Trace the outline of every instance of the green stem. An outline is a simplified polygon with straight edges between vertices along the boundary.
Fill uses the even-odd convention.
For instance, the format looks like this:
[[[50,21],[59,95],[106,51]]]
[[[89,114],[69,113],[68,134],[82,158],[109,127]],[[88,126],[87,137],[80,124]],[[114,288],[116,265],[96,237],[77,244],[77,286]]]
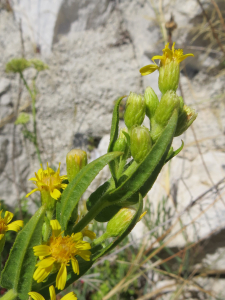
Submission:
[[[100,244],[108,238],[109,238],[109,236],[107,232],[106,231],[103,235],[93,241],[91,245],[92,247],[92,248],[97,245]]]
[[[42,164],[42,162],[40,152],[38,145],[37,136],[37,131],[36,114],[36,106],[35,108],[36,100],[36,92],[35,81],[37,77],[37,73],[33,81],[34,91],[31,90],[27,83],[27,82],[24,77],[22,72],[20,72],[20,76],[23,81],[24,84],[31,97],[32,102],[32,106],[33,124],[33,141],[40,164]]]
[[[12,289],[11,290],[7,290],[9,291],[1,297],[1,300],[12,300],[16,298],[17,297],[17,293]]]
[[[97,201],[89,212],[74,226],[73,231],[74,233],[81,232],[96,216],[106,207],[110,205],[107,201],[104,195],[102,198],[101,198]]]

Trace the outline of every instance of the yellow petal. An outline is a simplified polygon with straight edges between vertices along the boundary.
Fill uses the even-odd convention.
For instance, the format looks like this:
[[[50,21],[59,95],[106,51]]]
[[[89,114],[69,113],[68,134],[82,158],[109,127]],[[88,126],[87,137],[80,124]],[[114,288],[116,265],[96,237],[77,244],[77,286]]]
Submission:
[[[40,189],[36,188],[34,189],[26,195],[26,199],[28,197],[33,193],[39,190]]]
[[[37,283],[43,282],[45,279],[50,273],[52,271],[53,265],[47,268],[40,268],[38,267],[34,273],[33,277],[34,279],[35,281],[36,279]]]
[[[56,298],[55,289],[53,285],[52,284],[49,288],[50,298],[52,300],[56,300]]]
[[[91,249],[91,247],[90,243],[84,241],[80,241],[76,244],[76,248],[79,250],[87,250]]]
[[[77,298],[75,294],[73,293],[75,292],[71,292],[67,294],[60,299],[63,300],[77,300]]]
[[[39,180],[35,177],[33,177],[28,180],[32,181],[37,181]]]
[[[162,60],[163,58],[163,56],[155,55],[157,56],[154,56],[150,59],[153,61],[158,60]]]
[[[51,257],[44,259],[39,262],[38,262],[36,266],[40,267],[41,268],[47,268],[53,265],[54,262],[56,261],[55,258]]]
[[[4,234],[0,234],[0,241],[4,236]]]
[[[50,225],[52,229],[54,236],[57,237],[61,232],[61,227],[58,221],[59,220],[51,220],[50,223]]]
[[[67,187],[67,184],[61,184],[61,188],[64,189]]]
[[[61,194],[61,193],[58,189],[54,189],[53,191],[54,192],[50,191],[50,194],[53,199],[58,200],[60,198]]]
[[[87,250],[80,250],[82,251],[78,251],[77,254],[78,255],[82,257],[85,261],[90,261],[91,252]]]
[[[192,53],[183,55],[177,59],[179,63],[186,59],[187,57],[194,56],[194,54],[190,54]]]
[[[159,68],[157,67],[159,66],[152,64],[150,65],[148,65],[143,67],[139,70],[142,76],[144,76],[152,73]]]
[[[14,215],[14,214],[8,211],[5,211],[4,220],[6,225],[7,224],[12,220],[12,219]]]
[[[28,295],[31,296],[32,299],[37,300],[45,300],[43,296],[38,293],[34,292],[29,292]]]
[[[56,278],[56,287],[59,289],[63,290],[65,286],[67,277],[67,271],[66,266],[65,264],[61,264],[61,266]]]
[[[83,236],[87,236],[88,237],[92,240],[94,240],[96,238],[96,234],[92,231],[87,229],[86,229],[82,230],[82,232]]]
[[[34,246],[33,248],[35,257],[36,256],[46,256],[51,254],[50,249],[50,247],[46,245],[37,245],[39,246]]]
[[[82,240],[83,236],[81,232],[79,232],[77,233],[72,235],[72,237],[75,242],[78,241]]]
[[[23,221],[21,220],[17,220],[19,221],[15,221],[8,225],[7,226],[7,231],[10,230],[17,232],[23,227]]]
[[[76,258],[72,258],[71,260],[72,264],[73,272],[78,275],[79,275],[79,266],[78,262]]]

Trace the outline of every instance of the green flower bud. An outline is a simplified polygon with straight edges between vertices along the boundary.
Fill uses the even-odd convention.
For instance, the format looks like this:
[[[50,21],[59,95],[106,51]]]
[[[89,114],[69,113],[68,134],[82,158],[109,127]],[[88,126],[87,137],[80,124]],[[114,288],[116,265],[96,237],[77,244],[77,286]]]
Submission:
[[[180,95],[179,97],[180,101],[180,106],[179,113],[181,113],[183,111],[184,103],[183,99]]]
[[[179,111],[180,105],[180,100],[176,93],[175,92],[170,90],[171,91],[168,91],[163,95],[157,108],[154,117],[154,119],[156,123],[164,127],[166,126],[169,120],[173,113],[174,109],[178,109]]]
[[[164,94],[168,91],[172,89],[175,93],[176,91],[179,83],[180,69],[179,63],[178,63],[175,61],[171,60],[170,62],[164,65],[160,65],[159,70],[159,75],[158,84],[159,88],[163,95]]]
[[[36,59],[31,59],[30,62],[33,67],[39,72],[44,70],[49,69],[48,65],[41,61],[42,60]]]
[[[150,120],[151,120],[154,115],[156,110],[159,103],[158,97],[157,96],[154,91],[151,87],[147,87],[145,91],[144,97],[146,105],[146,114]]]
[[[162,97],[157,108],[154,116],[151,123],[151,134],[152,142],[155,143],[158,138],[167,124],[174,111],[175,108],[179,111],[181,103],[180,99],[179,98],[174,91],[167,91]]]
[[[127,143],[125,139],[123,138],[118,138],[115,143],[113,148],[113,152],[114,151],[124,152],[126,149]]]
[[[24,112],[20,113],[16,120],[14,124],[17,125],[22,124],[24,125],[28,123],[30,119],[30,115],[26,113],[22,113]]]
[[[134,127],[131,129],[130,140],[130,146],[131,154],[136,162],[139,163],[144,159],[149,151],[150,151],[152,144],[150,133],[148,129],[149,128],[147,128],[143,126],[137,126],[139,127]]]
[[[109,237],[115,237],[121,234],[123,231],[128,225],[132,219],[136,212],[134,209],[130,208],[121,208],[118,213],[108,222],[106,230],[106,235]]]
[[[194,121],[197,117],[197,114],[194,109],[193,109],[186,105],[184,105],[183,110],[180,114],[178,118],[177,128],[176,129],[175,136],[179,136],[180,135],[188,129],[188,128]]]
[[[145,103],[144,98],[142,95],[138,95],[132,92],[131,92],[126,102],[126,109],[124,115],[124,119],[125,123],[129,130],[132,126],[137,125],[141,125],[144,119],[145,115],[146,107]]]
[[[84,151],[80,149],[73,149],[67,154],[66,158],[67,170],[67,174],[69,182],[71,182],[82,168],[86,166],[87,162],[87,153]]]
[[[31,65],[29,61],[24,58],[15,58],[11,60],[7,63],[6,68],[6,72],[21,73],[27,68],[29,68]]]

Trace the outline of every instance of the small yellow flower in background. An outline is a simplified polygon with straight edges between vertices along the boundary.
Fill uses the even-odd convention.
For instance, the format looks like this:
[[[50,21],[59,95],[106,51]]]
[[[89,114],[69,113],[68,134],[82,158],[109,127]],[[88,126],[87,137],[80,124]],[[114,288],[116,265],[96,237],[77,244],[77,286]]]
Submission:
[[[49,194],[51,198],[57,200],[60,198],[61,194],[60,189],[65,189],[67,185],[62,183],[66,178],[67,180],[67,176],[60,176],[60,164],[59,162],[59,167],[57,171],[56,172],[48,166],[48,162],[47,165],[47,170],[43,170],[43,166],[41,164],[41,170],[40,168],[36,174],[35,172],[35,177],[28,179],[32,180],[37,187],[27,194],[26,197],[30,196],[33,192],[40,191],[43,198],[43,194]]]
[[[175,43],[173,43],[172,49],[173,50],[169,49],[169,42],[162,51],[163,51],[163,55],[161,56],[157,55],[152,57],[152,62],[153,60],[154,64],[147,65],[140,69],[140,73],[144,76],[152,73],[156,70],[159,70],[159,76],[158,83],[160,91],[164,94],[169,90],[172,90],[176,92],[176,91],[178,87],[180,74],[180,63],[188,57],[190,56],[194,56],[192,53],[183,55],[183,51],[184,50],[180,49],[175,50]],[[160,65],[158,66],[155,62],[156,59],[160,60]]]
[[[74,273],[79,275],[79,265],[77,260],[75,256],[78,255],[82,257],[85,261],[90,261],[91,252],[88,250],[92,248],[89,243],[82,240],[83,236],[81,232],[74,234],[70,236],[62,236],[61,227],[57,220],[51,220],[50,223],[52,230],[52,235],[49,240],[45,245],[41,245],[33,247],[34,253],[35,256],[39,256],[41,260],[36,264],[37,268],[33,276],[33,277],[38,283],[44,281],[47,276],[53,271],[53,267],[59,270],[56,279],[56,288],[63,290],[65,286],[67,277],[67,268],[66,268],[69,264],[71,262]]]
[[[8,211],[5,211],[4,218],[1,217],[2,211],[4,210],[1,210],[0,213],[0,241],[4,236],[6,231],[12,230],[13,231],[18,232],[23,226],[23,221],[21,220],[15,221],[10,224],[9,224],[11,221],[14,215],[14,214]]]
[[[36,292],[29,292],[28,294],[32,299],[37,300],[45,300],[43,296],[40,294]],[[72,292],[71,292],[67,294],[60,299],[62,300],[77,300],[77,299],[76,295]],[[56,298],[55,289],[53,285],[49,287],[50,299],[52,300],[56,300]]]
[[[190,56],[194,56],[194,55],[190,53],[190,54],[183,55],[183,50],[181,49],[176,49],[175,51],[175,42],[174,42],[172,47],[172,51],[170,48],[169,50],[169,43],[166,44],[164,49],[161,51],[163,51],[163,55],[161,56],[157,55],[152,57],[151,61],[155,62],[155,60],[159,59],[160,61],[160,65],[164,66],[172,61],[174,61],[178,63],[179,64],[188,57]],[[156,70],[160,68],[160,67],[155,64],[150,64],[152,65],[148,65],[140,69],[140,73],[144,76],[152,73]]]

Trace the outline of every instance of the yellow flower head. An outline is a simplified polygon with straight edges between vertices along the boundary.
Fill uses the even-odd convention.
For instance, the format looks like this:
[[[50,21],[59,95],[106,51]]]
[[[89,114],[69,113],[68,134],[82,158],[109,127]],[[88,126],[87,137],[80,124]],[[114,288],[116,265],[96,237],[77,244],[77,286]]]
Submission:
[[[174,42],[172,47],[172,51],[169,47],[169,43],[166,44],[164,49],[161,51],[163,51],[163,55],[161,56],[157,55],[152,57],[152,59],[151,59],[155,64],[148,65],[140,69],[140,73],[144,76],[152,73],[156,70],[160,68],[161,66],[165,66],[165,65],[170,63],[171,62],[175,62],[178,64],[179,64],[188,57],[190,56],[194,56],[194,55],[190,53],[190,54],[183,55],[183,50],[181,49],[176,49],[175,51],[175,42]],[[157,64],[156,66],[155,60],[158,60],[156,59],[160,60],[160,67]]]
[[[40,294],[36,292],[29,292],[28,294],[32,299],[37,300],[45,300],[43,296]],[[77,299],[76,295],[72,292],[71,292],[67,294],[60,299],[62,300],[77,300]],[[50,298],[52,300],[56,300],[56,298],[55,289],[53,285],[52,284],[49,288]]]
[[[41,164],[41,170],[40,168],[36,174],[35,172],[35,177],[28,179],[32,180],[37,187],[37,188],[34,189],[29,193],[25,196],[27,197],[33,193],[33,192],[40,191],[42,195],[42,197],[47,194],[51,196],[53,199],[57,200],[60,198],[61,194],[60,189],[65,189],[67,185],[62,183],[66,178],[67,180],[67,176],[60,176],[60,164],[59,162],[59,167],[57,171],[56,172],[48,166],[48,162],[47,165],[47,170],[43,170],[43,166]]]
[[[71,262],[73,270],[75,274],[79,274],[79,265],[77,260],[75,256],[78,255],[82,257],[85,261],[90,261],[91,252],[88,250],[92,248],[89,243],[82,240],[83,236],[81,232],[74,234],[70,236],[62,236],[61,227],[57,220],[51,220],[50,224],[52,229],[52,235],[47,243],[48,244],[33,247],[34,253],[35,256],[39,256],[40,260],[36,266],[38,267],[34,273],[33,277],[38,283],[44,281],[53,269],[59,270],[56,279],[56,288],[63,290],[65,286],[67,277],[67,271],[66,267]]]
[[[180,49],[175,50],[175,43],[173,43],[172,49],[173,50],[169,49],[169,44],[168,42],[163,50],[163,55],[161,56],[157,55],[152,57],[152,62],[153,60],[154,64],[148,65],[140,69],[140,73],[144,76],[150,74],[156,70],[159,70],[159,76],[158,83],[160,91],[164,94],[168,91],[172,89],[175,93],[178,87],[180,74],[180,63],[185,59],[190,56],[194,56],[193,54],[189,54],[183,55],[183,51],[184,50]],[[160,65],[158,66],[155,62],[156,59],[160,60]]]
[[[14,214],[8,211],[5,211],[5,214],[3,219],[1,216],[3,210],[1,210],[0,213],[0,240],[4,237],[5,233],[5,232],[10,230],[18,232],[23,226],[23,221],[21,220],[15,221],[10,224],[9,224],[12,219],[14,215]]]

